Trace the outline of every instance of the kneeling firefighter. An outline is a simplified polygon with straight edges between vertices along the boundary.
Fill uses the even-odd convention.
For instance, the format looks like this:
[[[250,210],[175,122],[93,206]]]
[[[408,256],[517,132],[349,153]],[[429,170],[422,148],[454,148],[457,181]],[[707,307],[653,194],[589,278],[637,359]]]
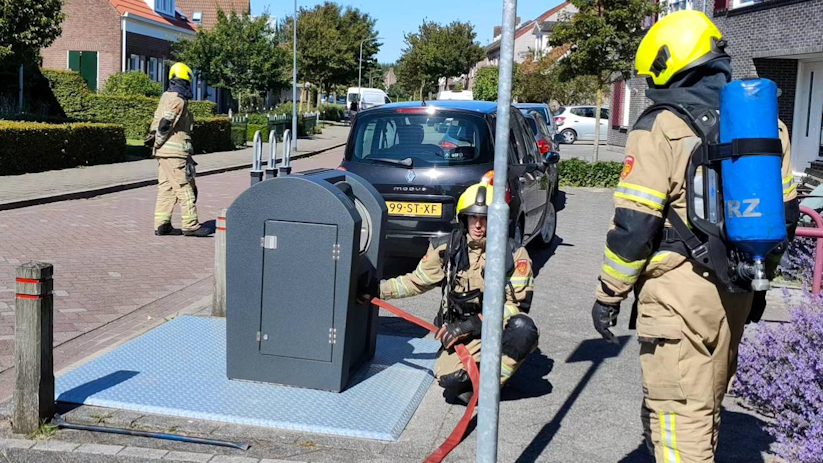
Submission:
[[[646,95],[656,103],[642,114],[629,135],[621,181],[614,195],[615,213],[606,240],[605,256],[592,313],[595,328],[606,340],[615,340],[609,328],[615,325],[621,303],[633,288],[637,301],[630,328],[635,324],[639,342],[644,398],[641,411],[647,445],[658,462],[713,462],[718,438],[721,404],[736,367],[738,347],[747,321],[759,321],[765,306],[765,289],[787,241],[792,239],[799,212],[791,171],[789,139],[786,126],[777,119],[777,88],[768,80],[731,81],[731,58],[724,51],[725,43],[718,28],[700,11],[679,11],[666,16],[651,28],[639,46],[635,64],[639,75],[647,76],[650,88]],[[743,221],[764,220],[773,217],[769,227],[760,224],[750,229],[749,241],[736,240],[736,229]],[[759,117],[763,128],[759,133],[739,133]],[[761,166],[742,178],[737,169],[747,165]],[[742,185],[750,199],[735,196]]]
[[[441,307],[433,325],[441,327],[435,337],[443,343],[435,365],[435,375],[444,390],[444,396],[450,403],[468,403],[473,393],[470,379],[454,349],[457,343],[463,343],[476,362],[480,363],[482,307],[483,302],[487,214],[493,195],[493,185],[482,182],[471,186],[460,196],[457,207],[459,226],[450,235],[433,239],[427,252],[412,273],[380,282],[380,298],[385,300],[419,295],[439,285],[442,289]],[[510,240],[507,267],[508,280],[505,291],[504,328],[502,337],[501,388],[530,353],[537,348],[538,330],[531,318],[527,316],[533,295],[533,277],[531,261],[525,248]]]

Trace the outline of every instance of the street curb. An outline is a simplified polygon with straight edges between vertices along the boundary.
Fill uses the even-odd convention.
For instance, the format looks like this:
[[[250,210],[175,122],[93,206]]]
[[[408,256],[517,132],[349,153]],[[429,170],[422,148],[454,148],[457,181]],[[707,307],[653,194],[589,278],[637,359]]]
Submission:
[[[10,210],[57,202],[80,199],[86,199],[98,196],[157,184],[157,178],[134,181],[85,190],[61,193],[33,198],[0,203],[0,211]],[[198,177],[218,174],[250,168],[253,164],[249,163],[217,168],[201,172],[196,172]],[[314,151],[300,154],[294,156],[290,159],[295,160],[312,156],[344,146],[345,142]]]

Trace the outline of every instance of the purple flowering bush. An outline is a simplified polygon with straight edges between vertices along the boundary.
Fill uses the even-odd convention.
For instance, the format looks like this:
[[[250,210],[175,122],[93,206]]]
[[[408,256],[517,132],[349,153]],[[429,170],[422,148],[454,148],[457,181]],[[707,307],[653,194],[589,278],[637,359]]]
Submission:
[[[772,418],[768,425],[769,431],[776,439],[778,455],[790,462],[807,463],[820,463],[823,459],[823,299],[814,297],[804,289],[804,300],[793,304],[790,323],[771,326],[761,323],[747,329],[747,335],[740,347],[735,392],[761,413]]]

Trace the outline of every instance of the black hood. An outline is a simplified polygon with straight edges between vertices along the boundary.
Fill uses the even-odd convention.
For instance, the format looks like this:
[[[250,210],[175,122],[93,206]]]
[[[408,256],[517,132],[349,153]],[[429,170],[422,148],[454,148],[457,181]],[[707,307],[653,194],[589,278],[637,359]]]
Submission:
[[[656,103],[670,103],[683,105],[690,110],[701,108],[719,109],[720,97],[720,90],[731,81],[731,63],[729,57],[722,57],[690,70],[674,76],[672,81],[666,87],[651,87],[646,92],[646,96]]]
[[[189,100],[193,98],[193,95],[191,85],[189,81],[182,79],[176,78],[170,80],[168,90],[166,91],[178,93],[180,97]]]

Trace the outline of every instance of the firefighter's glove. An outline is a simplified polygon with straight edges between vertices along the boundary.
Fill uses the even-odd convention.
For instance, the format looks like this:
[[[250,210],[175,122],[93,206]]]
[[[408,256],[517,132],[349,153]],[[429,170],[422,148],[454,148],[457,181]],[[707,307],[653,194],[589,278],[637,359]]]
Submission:
[[[747,320],[747,323],[758,323],[761,319],[766,307],[766,291],[755,291],[753,295],[752,307]]]
[[[144,146],[149,148],[153,148],[155,143],[156,137],[156,131],[152,131],[144,137]]]
[[[444,348],[447,350],[451,349],[455,344],[469,338],[480,334],[482,327],[481,319],[477,314],[465,320],[444,323],[434,338],[440,340]]]
[[[620,309],[619,305],[611,305],[596,301],[594,304],[592,311],[592,317],[595,330],[607,341],[615,344],[618,342],[614,335],[609,328],[615,326]]]

